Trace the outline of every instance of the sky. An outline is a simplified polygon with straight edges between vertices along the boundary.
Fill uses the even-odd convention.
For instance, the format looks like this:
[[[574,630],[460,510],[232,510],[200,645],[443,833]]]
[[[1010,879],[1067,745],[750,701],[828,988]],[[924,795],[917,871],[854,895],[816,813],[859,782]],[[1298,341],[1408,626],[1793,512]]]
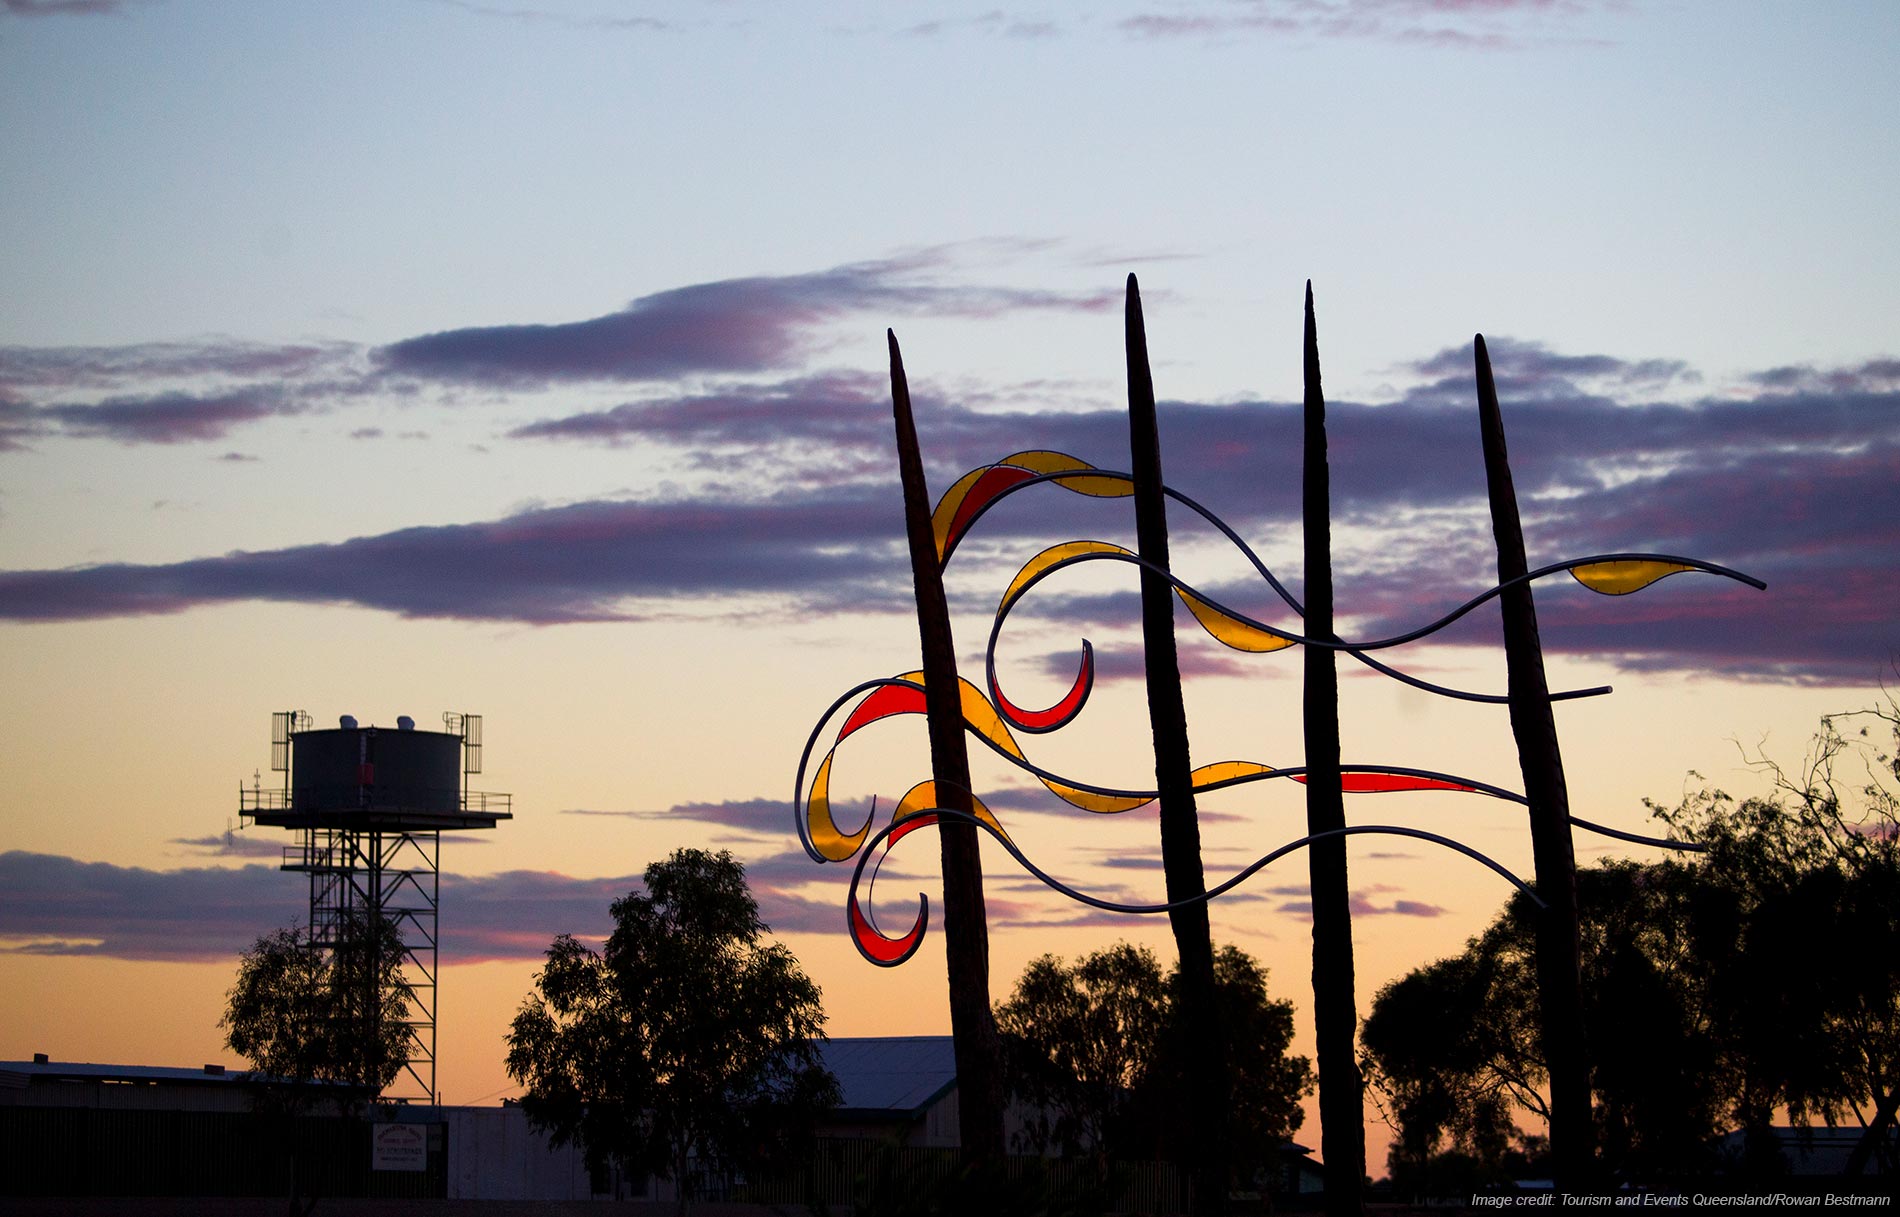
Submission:
[[[1127,467],[1121,307],[1130,272],[1142,288],[1169,483],[1216,511],[1298,590],[1301,295],[1313,281],[1328,399],[1340,630],[1362,639],[1417,627],[1495,582],[1474,405],[1471,337],[1484,333],[1498,374],[1532,565],[1607,551],[1671,551],[1747,571],[1768,590],[1685,574],[1624,599],[1540,584],[1538,609],[1554,687],[1615,686],[1557,710],[1575,812],[1630,832],[1704,782],[1744,795],[1767,788],[1751,756],[1796,765],[1819,715],[1871,703],[1900,646],[1900,151],[1900,10],[1882,0],[1796,6],[1623,0],[1117,0],[1047,5],[422,0],[281,7],[165,0],[0,0],[0,1057],[189,1065],[230,1060],[216,1024],[239,949],[305,912],[303,879],[276,869],[289,835],[240,823],[236,787],[268,767],[272,711],[434,726],[444,711],[485,715],[485,788],[513,794],[513,820],[444,841],[440,1089],[448,1103],[500,1101],[504,1031],[554,934],[598,935],[646,865],[682,847],[728,848],[746,864],[765,917],[823,987],[834,1035],[947,1032],[939,940],[899,970],[866,965],[844,937],[845,868],[811,865],[792,830],[793,774],[818,717],[848,687],[919,665],[891,438],[885,328],[903,343],[932,490],[1011,452],[1044,447]],[[1101,679],[1077,723],[1027,744],[1037,764],[1109,786],[1150,782],[1134,584],[1125,567],[1058,575],[1013,616],[996,655],[1018,704],[1054,701],[1089,638]],[[1415,841],[1364,836],[1351,844],[1360,1006],[1409,967],[1459,950],[1508,894],[1496,875]],[[1503,710],[1440,700],[1357,670],[1341,683],[1345,757],[1521,785]],[[1024,850],[1072,885],[1119,899],[1160,898],[1154,816],[1089,817],[984,754],[974,779]],[[1299,763],[1297,658],[1223,651],[1179,615],[1194,759]],[[1031,553],[1080,536],[1133,543],[1128,505],[1043,488],[986,515],[947,573],[962,666],[977,674],[998,595]],[[996,999],[1030,959],[1136,940],[1172,957],[1166,924],[1070,905],[985,850]],[[1215,934],[1260,956],[1310,1044],[1305,865],[1291,858],[1214,906]],[[1441,831],[1529,874],[1522,811],[1498,800],[1432,793],[1354,799],[1350,819]],[[1203,800],[1206,870],[1221,878],[1302,831],[1299,789],[1282,782]],[[929,775],[921,722],[873,726],[840,748],[833,790],[858,815]],[[1290,624],[1232,546],[1176,510],[1176,573],[1229,604]],[[1494,610],[1391,658],[1430,680],[1502,692]],[[885,862],[877,904],[894,924],[938,878],[921,833]],[[1580,833],[1578,858],[1660,856]]]

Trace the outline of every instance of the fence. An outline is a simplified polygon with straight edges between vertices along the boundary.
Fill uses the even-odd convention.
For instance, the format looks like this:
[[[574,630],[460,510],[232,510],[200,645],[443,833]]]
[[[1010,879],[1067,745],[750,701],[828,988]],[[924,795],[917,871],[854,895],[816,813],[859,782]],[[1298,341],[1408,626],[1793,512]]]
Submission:
[[[272,1118],[249,1113],[21,1106],[0,1108],[0,1196],[253,1196],[290,1195],[294,1169],[299,1192],[306,1196],[416,1198],[445,1196],[446,1174],[441,1124],[416,1125],[428,1139],[427,1168],[418,1172],[372,1170],[371,1123],[326,1116]]]
[[[1187,1212],[1190,1189],[1171,1164],[1009,1156],[1002,1184],[976,1182],[962,1170],[960,1151],[952,1148],[899,1147],[877,1140],[819,1139],[802,1160],[778,1172],[757,1174],[731,1188],[730,1199],[770,1205],[804,1206],[819,1214],[831,1209],[897,1214],[926,1211],[947,1195],[967,1190],[969,1200],[1034,1199],[1038,1208],[1053,1212],[1109,1212],[1129,1214],[1171,1214]]]

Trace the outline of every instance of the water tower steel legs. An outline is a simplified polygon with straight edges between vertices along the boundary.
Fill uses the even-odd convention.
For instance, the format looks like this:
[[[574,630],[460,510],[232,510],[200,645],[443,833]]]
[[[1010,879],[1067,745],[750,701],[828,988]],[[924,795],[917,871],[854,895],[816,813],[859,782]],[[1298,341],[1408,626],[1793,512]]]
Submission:
[[[284,868],[309,872],[309,922],[313,946],[333,952],[343,946],[352,918],[387,918],[397,929],[403,943],[402,985],[408,1001],[406,1058],[403,1071],[385,1097],[435,1102],[436,1024],[439,965],[439,832],[307,828],[300,861],[287,862]],[[374,1023],[380,1001],[373,968],[367,971],[368,990],[363,996],[364,1017]]]

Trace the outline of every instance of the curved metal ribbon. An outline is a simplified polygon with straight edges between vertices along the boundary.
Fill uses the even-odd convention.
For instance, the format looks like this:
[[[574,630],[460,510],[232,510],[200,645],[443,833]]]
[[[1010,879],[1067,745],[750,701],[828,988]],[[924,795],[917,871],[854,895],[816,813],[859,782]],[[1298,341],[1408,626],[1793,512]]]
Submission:
[[[831,819],[828,783],[831,759],[844,739],[862,727],[889,716],[923,712],[923,686],[920,672],[901,676],[865,681],[834,701],[810,733],[798,767],[793,805],[795,825],[808,856],[819,863],[849,860],[863,848],[876,817],[875,801],[862,826],[846,834]],[[1027,758],[1001,718],[968,681],[961,681],[966,729],[1012,765],[1034,777],[1059,798],[1073,806],[1102,815],[1137,809],[1159,796],[1155,790],[1114,788],[1078,781],[1039,766]],[[1528,802],[1522,794],[1478,780],[1420,768],[1350,763],[1341,767],[1342,787],[1345,793],[1366,794],[1433,790],[1481,794],[1522,805]],[[1220,761],[1196,768],[1192,777],[1197,794],[1274,778],[1304,782],[1306,766],[1279,767],[1251,761]],[[813,778],[811,798],[806,797],[805,777],[818,739],[829,719],[852,698],[867,691],[871,694],[853,710]],[[1588,831],[1644,845],[1695,853],[1701,846],[1629,833],[1572,816],[1571,823]],[[928,781],[912,788],[893,812],[893,827],[923,814],[924,800],[935,786]],[[990,810],[977,799],[978,816],[987,817],[996,833],[1008,835]]]
[[[1169,572],[1153,565],[1121,547],[1104,542],[1073,542],[1044,551],[1028,564],[999,607],[986,652],[989,679],[995,684],[994,653],[1005,618],[1032,587],[1065,568],[1095,561],[1123,562],[1155,573],[1171,585],[1211,637],[1237,650],[1266,651],[1297,644],[1346,652],[1415,686],[1468,700],[1491,701],[1504,699],[1439,688],[1374,662],[1363,652],[1393,648],[1418,640],[1449,625],[1511,587],[1563,570],[1624,590],[1605,594],[1628,594],[1639,577],[1644,585],[1678,571],[1702,570],[1759,586],[1759,581],[1715,564],[1661,555],[1631,554],[1599,555],[1550,565],[1488,590],[1429,624],[1386,638],[1357,641],[1322,640],[1274,627],[1231,609]],[[1551,695],[1553,700],[1608,692],[1607,687]],[[1646,576],[1628,574],[1629,567],[1650,571]]]
[[[1516,585],[1566,570],[1585,587],[1602,594],[1628,595],[1672,574],[1702,570],[1764,589],[1762,581],[1717,564],[1671,555],[1638,553],[1596,555],[1548,565],[1484,592],[1429,624],[1390,638],[1357,642],[1314,639],[1255,620],[1218,602],[1117,544],[1080,540],[1048,548],[1023,565],[999,603],[986,651],[986,676],[993,702],[965,679],[958,683],[965,728],[1069,804],[1101,814],[1131,810],[1159,797],[1155,791],[1118,789],[1073,781],[1030,762],[1009,729],[1045,733],[1071,722],[1089,698],[1094,676],[1093,648],[1085,638],[1078,672],[1067,694],[1044,710],[1024,710],[1005,698],[996,675],[995,650],[1007,615],[1035,585],[1067,567],[1090,561],[1122,561],[1153,570],[1167,580],[1205,631],[1230,648],[1259,653],[1301,644],[1344,651],[1374,669],[1425,690],[1465,700],[1502,703],[1508,698],[1446,688],[1401,672],[1365,654],[1427,637]],[[866,867],[875,856],[871,884],[894,843],[917,829],[950,821],[981,827],[1036,879],[1076,901],[1111,912],[1158,914],[1219,897],[1280,857],[1324,839],[1364,834],[1410,836],[1465,854],[1502,876],[1542,907],[1534,891],[1500,864],[1461,842],[1425,830],[1389,825],[1355,825],[1303,837],[1277,848],[1201,895],[1167,903],[1139,904],[1111,901],[1070,888],[1040,869],[1016,846],[989,808],[973,797],[971,813],[938,807],[936,782],[919,782],[899,802],[888,825],[874,834],[876,799],[861,826],[846,833],[831,816],[829,785],[832,760],[843,740],[870,723],[893,715],[925,712],[921,672],[862,682],[833,701],[809,734],[795,777],[794,822],[807,855],[819,862],[857,859],[850,885],[846,919],[857,950],[877,966],[894,966],[912,957],[921,944],[928,921],[928,899],[920,894],[919,912],[910,930],[894,938],[884,934],[857,895]],[[1130,475],[1098,469],[1070,455],[1041,450],[1019,453],[964,475],[940,500],[932,518],[939,560],[946,564],[962,537],[990,507],[1021,488],[1048,481],[1093,497],[1123,497],[1133,493]],[[1524,805],[1524,796],[1488,784],[1433,771],[1390,766],[1340,766],[1344,790],[1359,793],[1436,789],[1485,794]],[[1209,791],[1279,776],[1304,781],[1306,768],[1222,760],[1192,773],[1194,790]],[[1164,493],[1200,515],[1234,544],[1293,612],[1304,609],[1239,535],[1209,510],[1183,494],[1164,488]],[[818,767],[807,796],[806,774],[820,734],[836,712],[862,694]],[[1571,815],[1570,823],[1586,830],[1640,844],[1689,851],[1702,847],[1615,830]],[[1607,693],[1600,687],[1552,694],[1553,700]]]
[[[1030,485],[1052,481],[1073,491],[1097,497],[1120,497],[1132,494],[1131,475],[1099,469],[1067,454],[1039,450],[1017,453],[965,475],[942,496],[933,516],[940,558],[945,564],[972,525],[998,501]],[[1374,670],[1426,691],[1462,700],[1503,705],[1508,697],[1456,689],[1416,678],[1364,653],[1399,645],[1436,632],[1519,582],[1514,580],[1475,597],[1439,620],[1404,635],[1368,643],[1322,642],[1272,627],[1232,611],[1170,576],[1170,581],[1204,629],[1223,644],[1246,651],[1270,651],[1296,644],[1321,645],[1348,653]],[[1651,553],[1615,553],[1568,560],[1527,573],[1524,583],[1565,570],[1591,591],[1612,595],[1630,594],[1670,574],[1701,570],[1763,588],[1766,584],[1740,572],[1698,559]],[[987,684],[1006,718],[1022,730],[1051,731],[1071,720],[1086,700],[1093,676],[1092,649],[1085,638],[1082,665],[1068,695],[1047,711],[1022,712],[1004,697],[995,670],[994,650],[1011,597],[1004,597],[986,656]],[[1197,513],[1236,546],[1292,611],[1303,614],[1303,607],[1242,538],[1210,509],[1178,491],[1164,487],[1165,494]],[[1057,546],[1032,559],[1012,586],[1019,598],[1032,566],[1044,562],[1043,575],[1060,567],[1049,556],[1067,547]],[[1551,701],[1607,694],[1608,685],[1551,693]],[[1070,545],[1108,546],[1101,542],[1078,542]]]
[[[1506,868],[1480,852],[1453,839],[1419,829],[1385,825],[1349,826],[1306,836],[1280,846],[1202,894],[1170,902],[1141,904],[1113,901],[1097,897],[1064,884],[1034,864],[1014,843],[977,817],[941,807],[930,813],[937,821],[948,820],[973,824],[989,832],[1022,868],[1045,885],[1075,901],[1106,911],[1134,914],[1156,914],[1217,899],[1280,858],[1323,839],[1367,834],[1405,836],[1437,844],[1472,858],[1507,880],[1541,909],[1546,907],[1533,889]],[[867,862],[898,826],[894,824],[879,832],[854,868],[847,903],[847,924],[859,953],[876,966],[894,967],[908,960],[921,946],[928,923],[928,897],[919,892],[919,911],[910,929],[894,939],[881,933],[859,903],[859,887]]]
[[[1388,649],[1412,642],[1441,630],[1511,588],[1549,574],[1568,571],[1590,586],[1595,582],[1624,589],[1604,594],[1626,595],[1673,573],[1698,569],[1765,588],[1759,580],[1711,563],[1665,555],[1627,554],[1599,555],[1552,564],[1491,588],[1430,623],[1402,633],[1376,639],[1353,641],[1319,639],[1271,626],[1228,607],[1165,570],[1110,542],[1070,542],[1044,551],[1025,566],[998,609],[1002,617],[1036,584],[1067,567],[1098,561],[1117,561],[1141,567],[1166,578],[1213,638],[1242,650],[1276,649],[1294,644],[1350,652]],[[1243,642],[1230,642],[1222,634],[1232,634]],[[1255,641],[1261,634],[1274,642]],[[1648,574],[1630,574],[1632,568]]]
[[[793,804],[795,825],[807,854],[816,862],[844,861],[857,854],[870,834],[876,808],[855,832],[840,830],[831,816],[829,782],[832,758],[843,741],[862,727],[889,716],[924,713],[923,678],[920,672],[863,682],[835,701],[811,731],[798,766]],[[1134,810],[1158,798],[1158,790],[1110,787],[1075,780],[1035,764],[1027,756],[1001,715],[968,680],[959,680],[965,728],[1011,765],[1033,776],[1054,795],[1077,808],[1102,815]],[[1481,794],[1523,804],[1523,795],[1476,779],[1410,767],[1350,763],[1340,769],[1345,792],[1363,794],[1432,790]],[[1206,792],[1276,778],[1305,781],[1306,766],[1276,766],[1261,762],[1229,760],[1199,766],[1191,776],[1196,792]],[[828,721],[855,695],[870,693],[852,710],[816,771],[807,795],[806,777],[818,739]]]
[[[1694,853],[1707,852],[1707,846],[1698,843],[1651,837],[1611,828],[1573,815],[1568,817],[1568,822],[1575,826],[1597,834],[1639,844],[1681,852]]]

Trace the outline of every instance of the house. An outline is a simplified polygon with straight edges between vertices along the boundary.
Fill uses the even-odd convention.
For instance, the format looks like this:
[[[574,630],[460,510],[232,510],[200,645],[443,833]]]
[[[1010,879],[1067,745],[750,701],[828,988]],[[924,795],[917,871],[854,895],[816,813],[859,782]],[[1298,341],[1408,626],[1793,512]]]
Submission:
[[[1777,1126],[1770,1129],[1790,1176],[1798,1178],[1840,1176],[1863,1134],[1861,1127],[1816,1127],[1802,1128]],[[1721,1137],[1717,1150],[1731,1170],[1739,1168],[1746,1157],[1746,1137],[1743,1131],[1735,1131]],[[1882,1175],[1882,1154],[1876,1150],[1865,1165],[1864,1179]],[[1893,1158],[1896,1147],[1895,1128],[1887,1129],[1887,1158]]]
[[[835,1037],[820,1043],[822,1062],[838,1081],[843,1101],[819,1126],[818,1135],[824,1137],[873,1139],[909,1147],[954,1147],[960,1143],[954,1050],[950,1036],[913,1036],[905,1037]]]
[[[1270,1181],[1271,1192],[1284,1199],[1322,1197],[1325,1189],[1324,1167],[1311,1159],[1312,1148],[1288,1140],[1280,1148],[1280,1166],[1278,1177]]]

